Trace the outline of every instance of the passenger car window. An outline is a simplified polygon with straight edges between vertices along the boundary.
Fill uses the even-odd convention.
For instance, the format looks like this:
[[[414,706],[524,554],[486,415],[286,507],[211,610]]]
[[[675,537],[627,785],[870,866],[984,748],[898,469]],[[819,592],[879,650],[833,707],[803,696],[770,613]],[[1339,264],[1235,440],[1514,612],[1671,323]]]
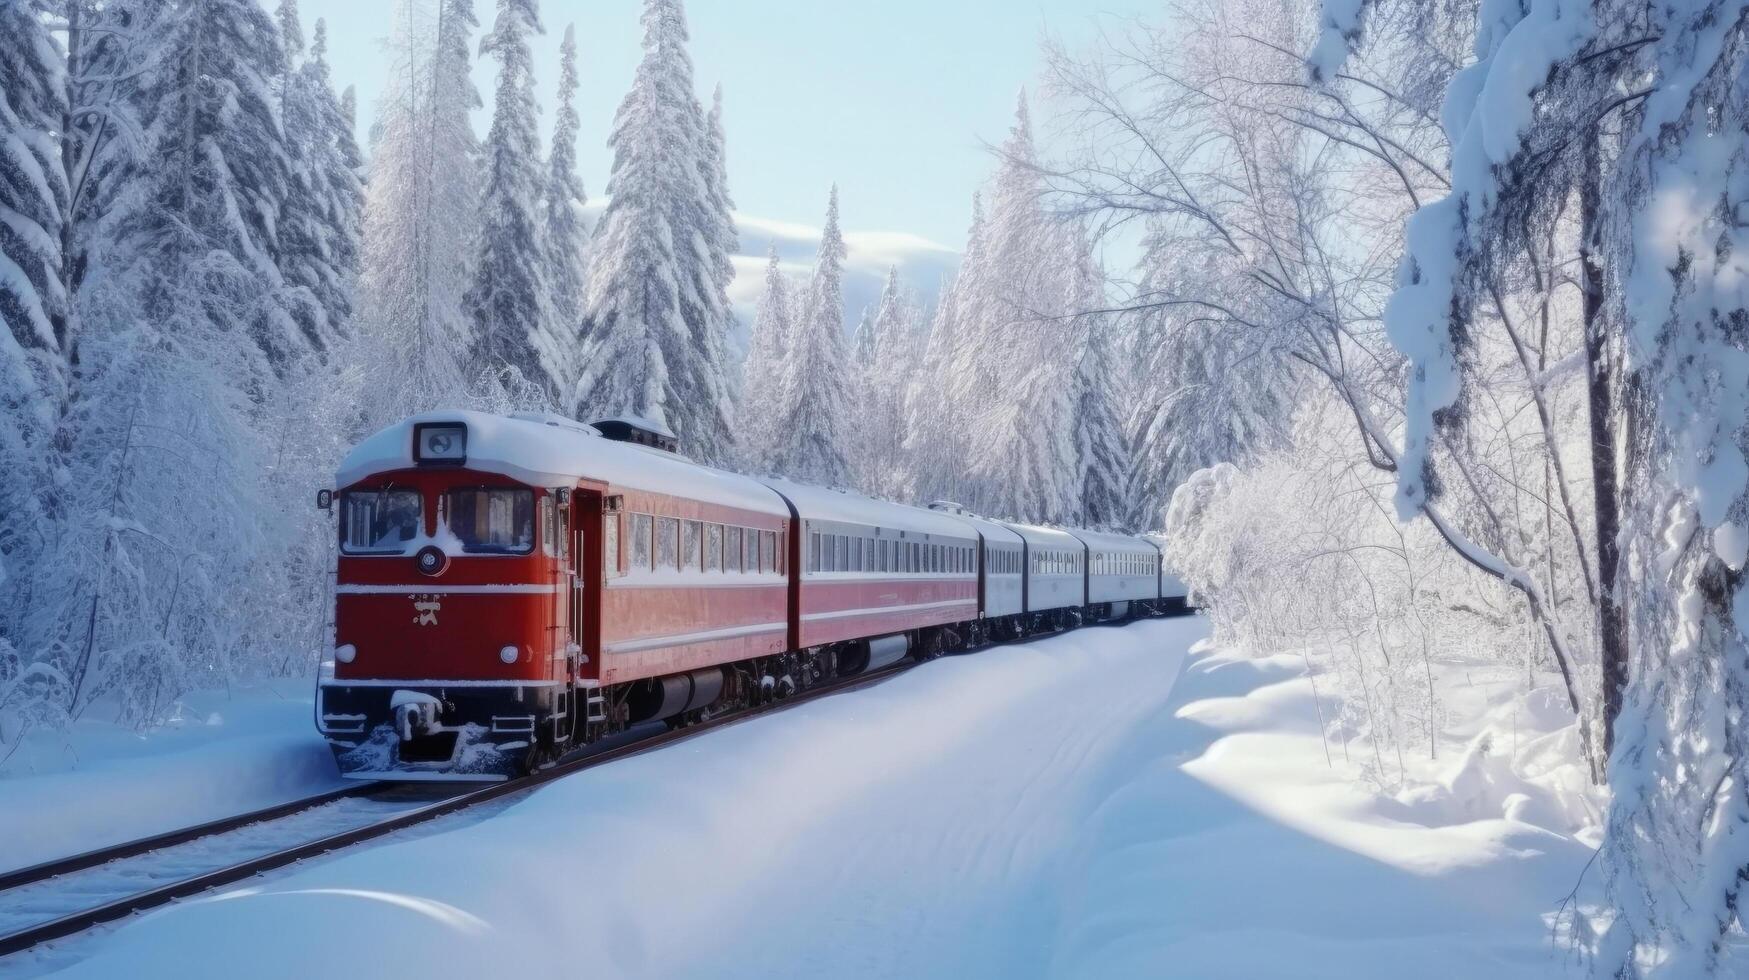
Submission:
[[[397,555],[406,553],[409,543],[419,536],[421,515],[421,495],[415,490],[348,491],[341,495],[341,546],[344,553],[354,555]]]
[[[508,488],[459,488],[446,493],[446,519],[449,530],[460,542],[464,552],[479,554],[527,554],[532,550],[534,534],[534,498],[532,490]]]
[[[629,568],[636,570],[648,570],[652,565],[652,519],[649,514],[630,514],[628,534],[629,540]]]
[[[606,514],[603,521],[603,558],[605,574],[610,578],[620,576],[620,514]]]
[[[678,522],[675,518],[658,517],[656,521],[656,568],[677,569],[679,553],[678,530]]]
[[[700,569],[701,545],[701,522],[687,520],[682,522],[683,558],[683,568],[689,571],[696,571]]]

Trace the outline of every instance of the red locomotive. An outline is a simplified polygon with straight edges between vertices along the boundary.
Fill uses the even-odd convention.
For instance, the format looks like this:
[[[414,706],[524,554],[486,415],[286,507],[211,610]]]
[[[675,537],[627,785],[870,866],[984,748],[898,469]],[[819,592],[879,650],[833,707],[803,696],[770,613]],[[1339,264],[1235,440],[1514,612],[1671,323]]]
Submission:
[[[317,720],[345,775],[361,778],[504,779],[574,748],[645,721],[684,725],[896,662],[1084,622],[1182,608],[1183,594],[1162,570],[1158,544],[1148,539],[1002,524],[966,515],[950,504],[926,510],[778,480],[762,481],[696,464],[674,453],[673,435],[640,419],[611,419],[588,426],[550,415],[504,417],[460,411],[418,415],[367,438],[341,465],[337,493],[321,497],[339,513],[333,663],[318,683]]]

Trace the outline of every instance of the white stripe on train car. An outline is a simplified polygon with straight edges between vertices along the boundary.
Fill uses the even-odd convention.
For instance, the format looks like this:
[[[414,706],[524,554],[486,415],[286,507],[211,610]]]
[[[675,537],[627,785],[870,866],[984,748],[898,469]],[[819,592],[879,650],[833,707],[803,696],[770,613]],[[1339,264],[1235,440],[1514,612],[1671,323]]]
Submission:
[[[432,595],[455,594],[558,594],[566,588],[562,585],[540,584],[468,585],[440,586],[432,584],[416,583],[400,585],[376,585],[342,584],[336,586],[337,593],[362,595],[377,594],[413,594]]]

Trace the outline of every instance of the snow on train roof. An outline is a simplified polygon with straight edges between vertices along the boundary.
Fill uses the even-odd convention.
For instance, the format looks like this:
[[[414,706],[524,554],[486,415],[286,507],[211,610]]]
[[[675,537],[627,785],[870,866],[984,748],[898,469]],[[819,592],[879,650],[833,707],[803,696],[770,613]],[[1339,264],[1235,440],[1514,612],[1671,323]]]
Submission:
[[[477,412],[457,410],[425,413],[402,420],[365,439],[345,457],[336,476],[336,486],[345,487],[377,472],[413,468],[413,426],[422,423],[461,423],[467,426],[466,468],[497,473],[534,486],[562,485],[582,478],[604,480],[612,485],[676,495],[759,513],[788,517],[788,510],[775,492],[753,479],[692,462],[681,456],[602,437],[591,427],[555,416],[506,417]]]
[[[850,524],[915,531],[961,539],[969,539],[975,537],[965,523],[952,516],[921,508],[879,500],[853,492],[815,487],[778,478],[764,478],[762,482],[794,503],[800,517],[809,520],[839,521]]]
[[[950,501],[938,501],[931,504],[928,509],[932,512],[945,515],[970,526],[985,537],[986,542],[1007,545],[1019,545],[1023,543],[1021,536],[1006,525],[970,512],[961,505]]]
[[[1029,544],[1050,547],[1072,547],[1079,543],[1076,538],[1065,529],[1020,523],[1011,521],[1002,521],[1001,523],[1023,537]]]
[[[1140,537],[1104,532],[1079,529],[1067,529],[1070,534],[1098,550],[1113,552],[1140,553],[1154,556],[1158,551],[1151,543]]]

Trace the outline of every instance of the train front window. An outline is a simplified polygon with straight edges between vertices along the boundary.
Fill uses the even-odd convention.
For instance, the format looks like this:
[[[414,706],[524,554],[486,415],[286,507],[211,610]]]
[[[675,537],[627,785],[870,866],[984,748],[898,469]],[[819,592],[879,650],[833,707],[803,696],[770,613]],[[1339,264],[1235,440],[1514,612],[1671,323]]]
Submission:
[[[341,546],[344,553],[352,555],[398,555],[406,553],[408,546],[419,534],[421,509],[419,492],[409,489],[349,491],[341,495]]]
[[[447,525],[462,545],[463,552],[478,554],[528,554],[533,548],[535,504],[532,491],[524,489],[484,488],[467,488],[448,491],[446,499]]]

